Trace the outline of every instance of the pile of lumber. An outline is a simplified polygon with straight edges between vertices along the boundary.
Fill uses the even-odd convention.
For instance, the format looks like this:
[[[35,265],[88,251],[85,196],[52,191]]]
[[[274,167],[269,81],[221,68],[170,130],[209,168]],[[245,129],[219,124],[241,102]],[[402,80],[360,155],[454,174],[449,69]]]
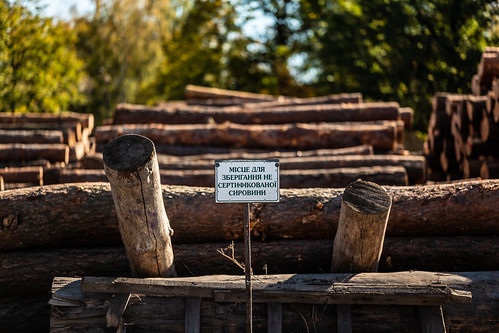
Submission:
[[[131,276],[129,265],[119,232],[117,218],[109,183],[81,183],[25,188],[0,192],[0,296],[0,327],[6,332],[34,326],[39,330],[48,329],[49,315],[48,300],[52,279],[57,276]],[[499,180],[487,180],[451,184],[408,186],[387,186],[386,189],[393,201],[380,263],[379,271],[419,270],[465,272],[499,270],[497,234],[499,227],[496,221],[499,214]],[[255,274],[322,273],[330,270],[333,243],[338,223],[343,189],[282,189],[279,204],[251,204],[252,221],[251,226],[253,267]],[[174,232],[172,239],[177,273],[181,276],[197,276],[211,274],[242,274],[242,270],[233,261],[243,262],[243,205],[215,204],[213,187],[207,188],[176,186],[163,186],[163,197],[167,214]],[[484,303],[476,304],[476,308],[488,308],[498,302],[487,298]],[[229,259],[216,250],[220,250],[235,260]],[[497,326],[497,316],[489,321]],[[19,309],[30,309],[29,314]]]
[[[436,181],[479,177],[483,179],[494,178],[499,178],[499,105],[499,48],[486,48],[478,67],[478,72],[472,79],[472,95],[466,95],[446,93],[438,93],[434,96],[428,131],[428,138],[425,144],[425,153],[428,163],[428,179]]]
[[[403,149],[403,139],[404,127],[411,127],[413,115],[412,109],[402,108],[396,102],[363,102],[361,93],[341,94],[310,98],[278,97],[267,95],[217,89],[188,85],[186,89],[186,101],[166,102],[154,107],[150,106],[123,104],[118,105],[109,124],[95,128],[95,138],[98,151],[115,138],[125,134],[140,134],[154,141],[161,166],[163,183],[174,185],[213,186],[214,160],[246,158],[253,159],[280,159],[281,173],[281,187],[342,187],[359,178],[376,182],[383,185],[404,185],[422,183],[426,180],[424,156],[413,156]],[[88,159],[99,160],[95,169],[86,167],[89,163],[81,163],[87,171],[75,170],[70,176],[66,169],[59,182],[71,179],[97,179],[106,180],[102,168],[101,155]]]
[[[79,160],[95,151],[95,145],[90,135],[94,127],[94,115],[69,112],[57,114],[32,114],[0,113],[0,175],[3,179],[5,189],[40,185],[51,183],[49,174],[55,169],[59,169]]]

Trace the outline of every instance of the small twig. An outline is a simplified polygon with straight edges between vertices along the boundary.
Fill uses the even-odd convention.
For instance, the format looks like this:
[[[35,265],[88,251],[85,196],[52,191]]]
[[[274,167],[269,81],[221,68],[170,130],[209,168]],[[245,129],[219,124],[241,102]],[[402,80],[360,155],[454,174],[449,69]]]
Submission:
[[[302,314],[296,307],[294,304],[291,304],[291,305],[298,313],[303,320],[304,321],[307,332],[308,333],[310,333],[309,329],[308,324],[305,318]]]

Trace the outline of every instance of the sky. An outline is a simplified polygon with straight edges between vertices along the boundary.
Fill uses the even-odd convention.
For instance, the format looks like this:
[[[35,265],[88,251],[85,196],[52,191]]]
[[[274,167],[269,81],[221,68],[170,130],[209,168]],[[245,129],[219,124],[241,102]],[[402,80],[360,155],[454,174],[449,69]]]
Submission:
[[[65,19],[70,19],[72,10],[75,9],[78,14],[84,14],[88,13],[92,11],[94,7],[92,1],[88,0],[42,0],[38,3],[44,7],[43,11],[44,15],[56,18]]]

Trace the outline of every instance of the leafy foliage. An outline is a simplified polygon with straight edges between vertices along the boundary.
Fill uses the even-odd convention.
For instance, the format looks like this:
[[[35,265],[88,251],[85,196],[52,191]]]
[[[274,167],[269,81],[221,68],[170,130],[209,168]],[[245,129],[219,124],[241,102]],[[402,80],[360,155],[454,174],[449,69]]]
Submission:
[[[0,4],[0,111],[23,112],[59,112],[84,101],[84,97],[79,90],[83,78],[82,67],[82,61],[78,59],[73,47],[74,35],[69,25],[62,23],[54,24],[51,19],[43,18],[35,14],[19,3],[12,3],[2,0]]]

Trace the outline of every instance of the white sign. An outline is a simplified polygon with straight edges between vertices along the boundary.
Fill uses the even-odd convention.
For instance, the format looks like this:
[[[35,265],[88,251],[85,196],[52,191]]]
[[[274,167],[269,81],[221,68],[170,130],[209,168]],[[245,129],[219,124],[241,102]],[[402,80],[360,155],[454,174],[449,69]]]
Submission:
[[[215,201],[218,203],[240,203],[263,202],[279,202],[279,160],[220,160],[215,162]]]

